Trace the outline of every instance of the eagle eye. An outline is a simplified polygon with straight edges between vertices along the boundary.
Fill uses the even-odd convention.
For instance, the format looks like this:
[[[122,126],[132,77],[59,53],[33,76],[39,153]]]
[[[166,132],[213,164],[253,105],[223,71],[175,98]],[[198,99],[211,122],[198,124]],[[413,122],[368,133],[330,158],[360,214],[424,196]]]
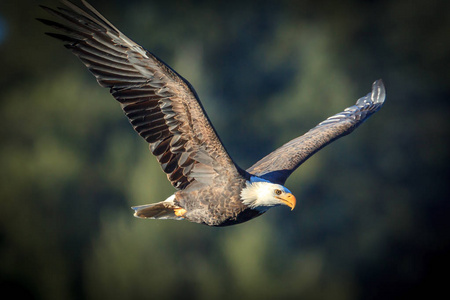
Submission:
[[[276,189],[275,192],[276,195],[278,195],[282,194],[282,191],[280,189]]]

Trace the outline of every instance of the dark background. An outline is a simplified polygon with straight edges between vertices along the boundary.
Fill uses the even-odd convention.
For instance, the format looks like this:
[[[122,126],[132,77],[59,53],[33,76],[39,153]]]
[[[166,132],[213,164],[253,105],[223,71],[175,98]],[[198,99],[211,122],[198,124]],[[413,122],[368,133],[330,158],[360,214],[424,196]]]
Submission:
[[[2,294],[31,299],[144,299],[186,298],[207,299],[403,299],[413,297],[448,298],[450,201],[448,192],[450,67],[450,2],[445,0],[389,1],[144,1],[94,0],[90,2],[123,32],[168,63],[194,85],[212,121],[232,157],[244,169],[281,144],[307,131],[325,118],[344,109],[369,92],[373,81],[382,77],[388,90],[384,108],[349,136],[330,145],[309,159],[285,184],[298,197],[298,207],[292,212],[285,208],[275,208],[262,217],[235,227],[213,228],[186,222],[133,219],[130,206],[164,200],[174,192],[143,140],[136,135],[107,89],[100,88],[85,67],[57,41],[42,34],[49,29],[34,19],[51,17],[37,5],[61,5],[55,1],[2,1],[0,5],[0,140],[0,277]]]

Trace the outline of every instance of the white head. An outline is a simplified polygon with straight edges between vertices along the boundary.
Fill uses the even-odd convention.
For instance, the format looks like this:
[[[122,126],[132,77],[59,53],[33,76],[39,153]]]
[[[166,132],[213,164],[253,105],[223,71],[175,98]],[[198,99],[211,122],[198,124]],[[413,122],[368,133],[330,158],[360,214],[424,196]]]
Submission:
[[[296,204],[296,199],[293,195],[288,189],[281,185],[272,183],[261,179],[260,178],[252,177],[251,180],[246,182],[246,187],[242,189],[241,194],[241,199],[243,203],[251,208],[256,209],[260,211],[265,211],[272,207],[282,205],[288,206],[293,210]]]

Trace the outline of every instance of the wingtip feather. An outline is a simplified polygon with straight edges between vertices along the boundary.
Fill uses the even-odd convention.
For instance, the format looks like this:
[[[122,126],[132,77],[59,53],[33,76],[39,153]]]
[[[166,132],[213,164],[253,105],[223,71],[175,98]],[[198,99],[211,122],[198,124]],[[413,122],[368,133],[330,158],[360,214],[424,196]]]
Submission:
[[[384,103],[386,97],[386,93],[383,81],[380,79],[375,81],[372,85],[372,91],[365,96],[358,99],[355,106],[360,108],[364,108],[366,110],[374,112],[381,108],[381,107]]]
[[[386,92],[384,84],[382,80],[383,79],[378,79],[373,83],[372,88],[371,98],[373,103],[380,104],[384,103],[386,96]]]

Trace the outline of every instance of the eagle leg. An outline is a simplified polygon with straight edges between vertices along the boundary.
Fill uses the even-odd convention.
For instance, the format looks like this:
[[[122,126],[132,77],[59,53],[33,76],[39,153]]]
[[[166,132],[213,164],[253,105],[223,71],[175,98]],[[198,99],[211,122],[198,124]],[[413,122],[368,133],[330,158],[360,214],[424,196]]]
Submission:
[[[174,214],[178,217],[184,217],[184,216],[187,212],[188,211],[182,208],[174,208]]]

